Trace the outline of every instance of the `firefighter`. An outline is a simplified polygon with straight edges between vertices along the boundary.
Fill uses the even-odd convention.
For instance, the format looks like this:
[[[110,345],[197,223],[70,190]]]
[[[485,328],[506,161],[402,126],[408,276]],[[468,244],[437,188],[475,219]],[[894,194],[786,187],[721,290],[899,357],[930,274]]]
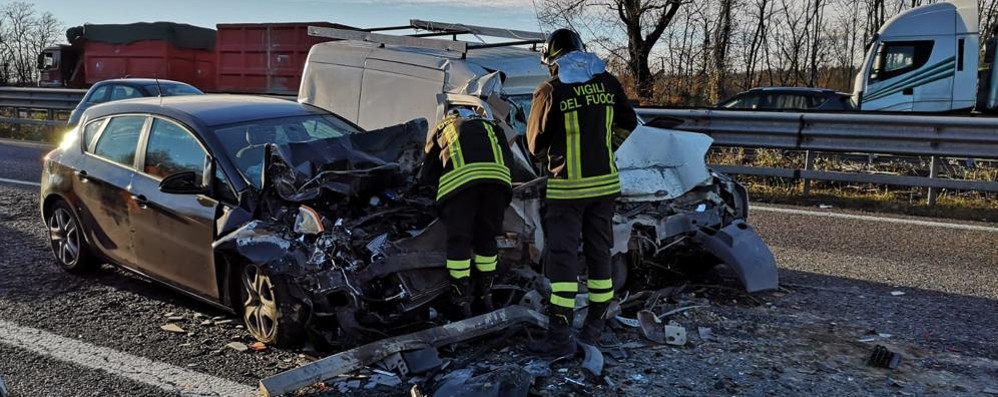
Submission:
[[[552,291],[548,307],[549,327],[544,337],[528,345],[529,351],[544,356],[562,356],[574,353],[577,349],[571,333],[575,296],[579,290],[580,262],[579,254],[580,238],[586,266],[589,310],[578,339],[584,343],[595,344],[602,331],[608,306],[614,294],[611,273],[612,219],[615,208],[615,198],[620,194],[620,183],[614,160],[614,143],[637,127],[636,114],[618,80],[606,71],[605,63],[594,54],[587,52],[579,35],[572,30],[558,29],[549,35],[542,50],[541,60],[549,69],[553,79],[539,85],[533,95],[527,135],[529,149],[536,157],[546,160],[549,175],[546,191],[547,208],[545,218],[548,251],[545,263],[545,275],[549,279]]]
[[[452,109],[428,136],[425,148],[426,158],[422,171],[421,180],[437,184],[437,202],[439,218],[447,230],[447,268],[451,281],[451,297],[463,318],[471,317],[472,289],[471,281],[472,265],[474,263],[477,297],[486,311],[494,310],[491,292],[498,260],[497,236],[502,234],[503,215],[512,198],[510,170],[506,165],[512,158],[503,130],[495,123],[473,110],[461,107]]]

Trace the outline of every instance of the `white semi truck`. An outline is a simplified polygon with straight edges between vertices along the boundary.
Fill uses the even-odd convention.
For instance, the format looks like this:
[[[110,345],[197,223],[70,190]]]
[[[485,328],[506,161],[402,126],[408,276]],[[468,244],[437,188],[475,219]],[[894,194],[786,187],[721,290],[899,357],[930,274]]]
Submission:
[[[998,108],[998,69],[995,65],[995,50],[997,38],[992,38],[989,43],[980,43],[979,15],[976,0],[955,0],[913,8],[901,13],[886,22],[871,42],[861,70],[854,82],[854,99],[862,111],[963,112],[995,112]],[[985,44],[984,59],[981,63],[981,44]]]

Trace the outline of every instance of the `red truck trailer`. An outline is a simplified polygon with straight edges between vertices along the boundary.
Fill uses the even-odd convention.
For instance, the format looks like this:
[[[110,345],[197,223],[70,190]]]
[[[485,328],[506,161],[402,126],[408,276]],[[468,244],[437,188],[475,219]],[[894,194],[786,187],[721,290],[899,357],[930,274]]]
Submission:
[[[206,92],[222,92],[293,95],[297,94],[306,57],[311,46],[331,39],[308,36],[307,26],[346,28],[350,27],[325,22],[285,23],[219,24],[217,30],[167,22],[117,25],[85,25],[69,29],[66,34],[70,44],[45,49],[39,57],[40,85],[44,87],[86,88],[99,81],[124,77],[169,79],[188,83]]]

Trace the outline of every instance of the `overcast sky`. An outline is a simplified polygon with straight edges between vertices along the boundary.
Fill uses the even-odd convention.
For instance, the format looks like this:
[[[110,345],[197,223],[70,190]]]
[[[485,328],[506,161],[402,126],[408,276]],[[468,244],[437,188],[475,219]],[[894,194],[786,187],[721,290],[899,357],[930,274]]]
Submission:
[[[406,25],[410,18],[538,31],[532,0],[282,0],[95,0],[25,0],[35,4],[38,11],[50,11],[68,27],[89,23],[104,24],[161,21],[178,22],[213,28],[218,23],[299,22],[329,21],[359,27]]]

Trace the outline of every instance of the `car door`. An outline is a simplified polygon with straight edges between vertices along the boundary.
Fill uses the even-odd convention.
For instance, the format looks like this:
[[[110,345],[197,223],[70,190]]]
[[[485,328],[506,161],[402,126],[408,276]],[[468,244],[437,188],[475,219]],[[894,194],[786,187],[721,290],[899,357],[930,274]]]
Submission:
[[[163,178],[176,173],[189,171],[197,173],[197,180],[202,180],[208,152],[192,132],[180,124],[164,118],[154,117],[149,132],[144,140],[140,170],[133,181],[133,193],[137,195],[142,204],[133,220],[139,265],[143,272],[201,297],[218,299],[219,293],[214,266],[212,244],[214,237],[214,223],[220,202],[205,194],[173,194],[161,192],[158,187]]]
[[[122,115],[88,124],[96,127],[85,131],[87,144],[82,165],[76,172],[76,192],[83,205],[83,220],[90,235],[90,240],[100,252],[119,265],[134,268],[137,262],[133,238],[132,216],[138,207],[129,190],[134,176],[137,150],[142,132],[149,118],[143,115]],[[104,123],[102,130],[99,123]]]

